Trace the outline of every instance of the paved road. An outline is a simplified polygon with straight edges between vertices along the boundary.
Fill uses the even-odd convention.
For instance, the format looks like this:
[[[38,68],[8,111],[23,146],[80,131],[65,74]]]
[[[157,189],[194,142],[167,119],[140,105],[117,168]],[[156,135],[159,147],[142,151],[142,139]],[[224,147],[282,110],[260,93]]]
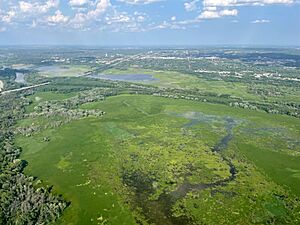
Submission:
[[[35,85],[24,87],[16,89],[4,91],[0,93],[1,94],[3,95],[6,94],[20,91],[25,90],[31,89],[37,87],[48,85],[50,82],[45,82],[47,83],[43,83]]]

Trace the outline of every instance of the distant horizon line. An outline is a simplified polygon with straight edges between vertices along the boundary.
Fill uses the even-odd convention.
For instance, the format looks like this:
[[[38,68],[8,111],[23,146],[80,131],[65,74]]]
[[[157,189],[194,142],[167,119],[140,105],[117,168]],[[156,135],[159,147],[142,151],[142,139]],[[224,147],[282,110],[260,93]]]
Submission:
[[[229,48],[227,47],[234,48],[300,48],[300,45],[282,45],[252,44],[206,44],[200,45],[178,44],[174,45],[160,44],[156,44],[134,45],[121,45],[123,44],[117,45],[108,45],[86,44],[8,44],[0,44],[0,48],[7,48],[26,47],[26,48],[30,47],[37,48],[58,47],[76,47],[97,48],[121,48],[126,49],[133,48],[131,49],[138,48],[211,48],[215,47],[222,48]]]

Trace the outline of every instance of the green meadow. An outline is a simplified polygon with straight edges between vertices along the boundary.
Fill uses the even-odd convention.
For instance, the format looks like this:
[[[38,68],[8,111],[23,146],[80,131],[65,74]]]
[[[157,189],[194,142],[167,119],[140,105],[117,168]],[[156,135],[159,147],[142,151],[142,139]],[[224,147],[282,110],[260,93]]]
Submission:
[[[299,224],[300,218],[300,147],[299,142],[300,126],[299,119],[282,115],[274,115],[220,105],[142,95],[121,95],[108,98],[100,102],[88,103],[78,106],[82,109],[99,109],[107,113],[103,116],[74,120],[57,128],[44,129],[28,137],[18,135],[15,143],[23,149],[21,157],[29,163],[24,172],[42,180],[44,185],[51,185],[55,193],[63,195],[70,205],[56,224],[80,225],[95,224],[129,225],[134,224],[155,224],[159,225],[202,224]],[[180,79],[179,87],[186,87],[189,83],[194,88],[201,88],[202,83],[189,75],[173,74],[169,77],[166,72],[155,72],[154,76],[164,85],[168,85],[175,76],[186,76],[186,79]],[[28,112],[34,111],[34,107],[41,101],[64,100],[77,94],[63,94],[48,92],[39,92],[29,97],[33,103],[26,108]],[[51,120],[57,120],[61,118],[46,118],[40,117],[21,120],[16,126],[25,126],[29,124],[45,124]],[[234,94],[235,90],[225,86],[230,94]],[[142,71],[151,75],[153,71]],[[113,70],[112,74],[121,72]],[[44,141],[45,136],[50,141]]]
[[[221,80],[207,80],[203,78],[194,76],[189,74],[186,74],[174,71],[165,71],[161,70],[161,71],[146,69],[129,68],[124,70],[115,69],[111,69],[103,72],[105,74],[112,76],[116,74],[149,74],[158,80],[152,81],[145,81],[142,83],[151,84],[159,87],[170,88],[198,89],[204,92],[208,92],[220,94],[229,94],[229,95],[242,97],[246,99],[253,100],[257,100],[257,96],[247,93],[247,87],[245,84],[237,83],[226,82]]]
[[[47,101],[60,100],[62,100],[67,99],[76,95],[76,93],[71,93],[73,92],[67,93],[59,93],[53,92],[47,91],[49,92],[39,92],[34,95],[28,97],[32,102],[27,108],[27,112],[32,112],[34,111],[34,107],[36,107],[39,103]]]
[[[37,71],[38,70],[40,75],[46,77],[75,77],[83,75],[87,72],[91,70],[91,67],[86,65],[81,65],[67,64],[65,65],[57,65],[45,66],[37,67]]]
[[[104,71],[103,70],[103,74],[109,75],[134,74],[149,74],[158,80],[150,81],[135,81],[138,83],[144,83],[166,88],[195,89],[205,92],[220,94],[227,94],[235,97],[239,97],[249,101],[267,101],[271,102],[282,101],[298,102],[300,93],[298,89],[290,87],[281,87],[276,91],[281,93],[280,95],[272,96],[263,96],[253,93],[249,91],[249,85],[251,85],[251,82],[227,82],[221,79],[215,80],[208,80],[202,77],[198,77],[190,74],[173,71],[145,69],[130,67],[126,69],[115,69],[115,68]],[[261,86],[257,86],[264,90],[268,90],[274,88],[272,85],[262,84]]]

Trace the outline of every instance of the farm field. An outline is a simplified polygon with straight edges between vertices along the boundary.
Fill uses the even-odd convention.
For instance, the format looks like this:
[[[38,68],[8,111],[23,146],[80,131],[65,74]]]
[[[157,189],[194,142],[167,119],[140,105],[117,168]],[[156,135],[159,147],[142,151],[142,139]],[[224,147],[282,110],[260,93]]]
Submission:
[[[271,222],[277,224],[299,224],[300,192],[300,149],[299,145],[300,125],[297,118],[280,115],[274,115],[242,109],[237,109],[222,105],[141,95],[118,95],[94,102],[80,105],[80,110],[104,110],[106,115],[99,117],[89,117],[71,121],[59,127],[41,130],[28,137],[19,134],[16,139],[16,145],[23,148],[21,158],[28,162],[25,173],[39,178],[46,184],[53,187],[54,192],[62,195],[71,202],[69,206],[56,224],[219,224],[263,224]],[[34,102],[25,109],[33,113],[35,101],[63,101],[76,95],[74,94],[60,94],[48,92],[39,92],[29,97]],[[18,122],[15,127],[21,127],[30,124],[46,124],[62,118],[51,117],[25,118]]]

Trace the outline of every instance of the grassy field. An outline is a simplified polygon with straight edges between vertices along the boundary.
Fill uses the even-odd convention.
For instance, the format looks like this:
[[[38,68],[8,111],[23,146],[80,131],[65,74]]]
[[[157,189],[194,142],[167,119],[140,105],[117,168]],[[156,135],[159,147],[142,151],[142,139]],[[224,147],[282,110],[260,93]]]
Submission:
[[[46,66],[38,67],[36,68],[41,76],[50,77],[76,77],[82,75],[87,72],[91,70],[91,67],[84,65],[54,65],[50,66]]]
[[[158,79],[155,81],[147,81],[142,83],[150,84],[161,87],[174,88],[182,88],[191,89],[195,88],[205,92],[208,92],[220,94],[229,94],[233,96],[239,97],[250,100],[257,100],[260,98],[256,95],[250,94],[247,91],[247,87],[245,84],[237,83],[231,83],[218,80],[214,81],[209,81],[192,75],[171,71],[159,71],[142,69],[130,68],[126,70],[111,69],[103,72],[103,73],[108,75],[121,74],[149,74],[153,75],[153,77]]]
[[[62,100],[67,99],[76,95],[76,93],[69,93],[63,94],[65,93],[47,92],[39,92],[34,95],[28,97],[32,102],[27,108],[27,112],[32,112],[34,111],[34,107],[38,105],[40,103],[45,101],[58,100]]]
[[[239,97],[249,101],[264,101],[266,100],[272,102],[288,101],[293,102],[299,102],[299,97],[300,93],[298,89],[290,87],[281,87],[281,89],[277,91],[281,93],[280,95],[272,96],[261,96],[257,94],[249,92],[248,90],[250,83],[234,82],[226,82],[222,80],[209,80],[189,74],[185,74],[177,72],[171,71],[160,71],[147,69],[133,68],[129,68],[125,70],[116,69],[112,69],[104,71],[103,74],[112,75],[119,74],[148,74],[153,75],[153,77],[158,79],[155,81],[145,81],[141,83],[143,83],[155,85],[160,87],[179,88],[192,89],[194,88],[206,92],[221,94],[228,94],[232,96]],[[273,87],[266,84],[258,86],[264,90],[269,90],[275,87]]]
[[[29,162],[25,172],[37,177],[53,187],[56,192],[63,195],[71,204],[57,224],[127,224],[187,224],[191,223],[202,224],[263,224],[272,222],[276,224],[298,224],[300,217],[299,213],[300,159],[300,149],[299,145],[300,127],[298,119],[290,117],[232,108],[226,106],[139,95],[122,95],[109,98],[102,102],[89,103],[81,105],[81,109],[100,109],[106,112],[105,116],[98,118],[92,117],[71,122],[58,128],[44,130],[29,137],[17,136],[16,143],[23,148],[22,158]],[[45,100],[60,100],[73,96],[47,92],[31,96],[32,100],[39,98]],[[29,119],[18,122],[17,126],[25,126],[32,123],[46,123],[47,118]],[[231,164],[235,166],[236,174],[232,175]],[[44,137],[49,137],[49,142],[42,141]],[[217,145],[222,151],[213,151]],[[34,108],[30,105],[27,110],[31,112]]]

